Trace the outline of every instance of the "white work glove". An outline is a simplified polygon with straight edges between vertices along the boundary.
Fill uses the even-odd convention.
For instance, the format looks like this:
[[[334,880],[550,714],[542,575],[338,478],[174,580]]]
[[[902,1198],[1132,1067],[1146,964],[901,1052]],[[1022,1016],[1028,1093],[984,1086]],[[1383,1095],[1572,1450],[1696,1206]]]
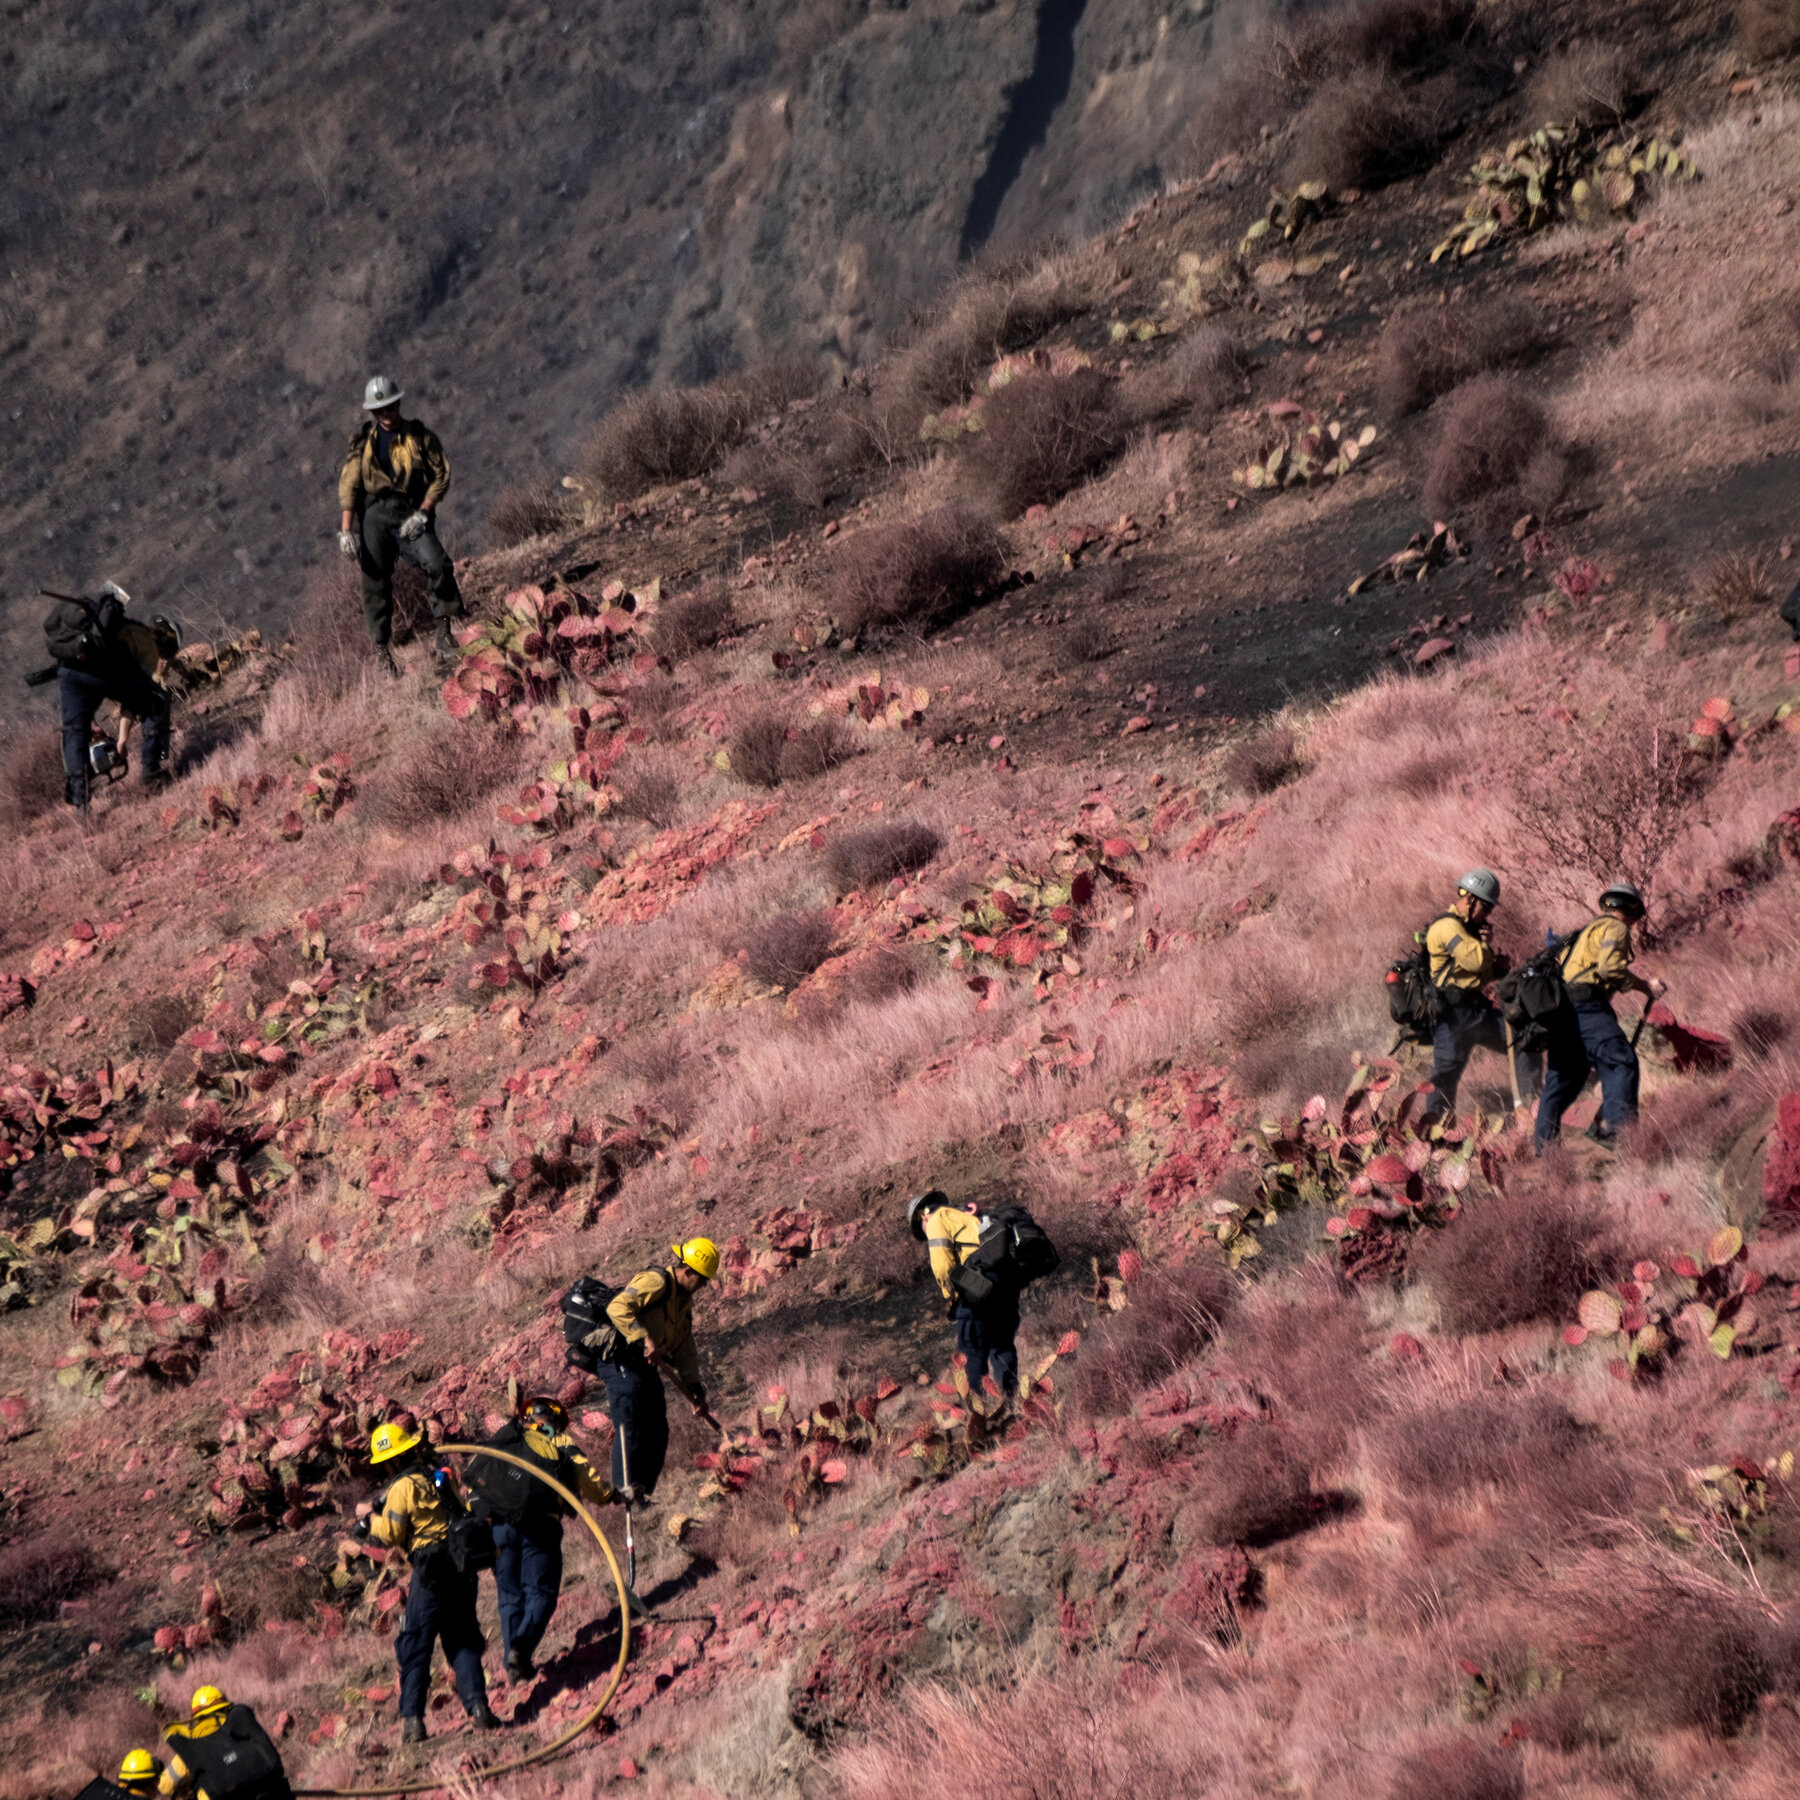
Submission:
[[[398,535],[402,540],[411,541],[417,539],[429,528],[431,523],[429,515],[421,510],[416,510],[404,520],[398,528]]]
[[[355,533],[349,530],[339,531],[337,542],[341,555],[347,559],[357,559],[358,547]]]
[[[123,605],[130,604],[131,596],[120,586],[116,582],[109,580],[102,583],[101,591],[117,600]]]

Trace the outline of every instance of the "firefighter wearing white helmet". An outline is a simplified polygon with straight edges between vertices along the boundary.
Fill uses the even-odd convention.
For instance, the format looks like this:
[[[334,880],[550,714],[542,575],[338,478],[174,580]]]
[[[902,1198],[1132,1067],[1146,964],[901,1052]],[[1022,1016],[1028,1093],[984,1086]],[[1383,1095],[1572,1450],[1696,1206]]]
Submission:
[[[1433,1033],[1432,1097],[1426,1105],[1427,1118],[1453,1114],[1460,1080],[1474,1048],[1506,1054],[1504,1021],[1484,990],[1488,984],[1508,971],[1508,961],[1489,941],[1491,916],[1500,903],[1500,883],[1493,871],[1480,867],[1462,876],[1449,910],[1434,920],[1425,933],[1430,977],[1439,995],[1439,1017]]]
[[[391,649],[394,569],[401,556],[419,568],[426,578],[436,627],[435,656],[440,667],[450,665],[458,654],[450,623],[465,613],[452,562],[437,535],[434,516],[450,485],[451,469],[439,438],[418,421],[401,416],[402,389],[388,376],[376,375],[367,382],[363,402],[364,420],[352,437],[339,479],[340,523],[338,542],[342,556],[357,561],[361,573],[365,622],[382,666],[392,675],[400,673]]]
[[[1563,1115],[1579,1094],[1591,1071],[1599,1078],[1601,1109],[1586,1135],[1605,1143],[1638,1118],[1640,1070],[1637,1054],[1613,1011],[1613,996],[1626,992],[1641,993],[1647,1006],[1665,989],[1661,980],[1647,980],[1634,974],[1632,929],[1646,914],[1642,892],[1627,880],[1610,884],[1598,897],[1598,915],[1569,940],[1559,963],[1569,1001],[1552,1022],[1548,1052],[1548,1073],[1536,1117],[1535,1140],[1540,1151],[1558,1138]]]

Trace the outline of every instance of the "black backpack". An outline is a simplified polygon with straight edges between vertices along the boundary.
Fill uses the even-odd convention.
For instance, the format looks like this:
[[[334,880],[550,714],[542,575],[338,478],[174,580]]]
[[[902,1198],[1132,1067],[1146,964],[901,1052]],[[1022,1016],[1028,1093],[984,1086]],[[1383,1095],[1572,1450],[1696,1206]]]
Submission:
[[[95,600],[43,590],[56,603],[43,619],[47,652],[60,666],[81,666],[94,660],[114,637],[125,616],[120,600],[109,594]]]
[[[181,1734],[169,1737],[170,1746],[211,1800],[292,1800],[292,1792],[277,1748],[247,1705],[231,1704],[219,1729],[203,1737]]]
[[[1455,914],[1443,914],[1434,919],[1421,931],[1415,934],[1417,947],[1414,952],[1390,965],[1384,977],[1391,1019],[1401,1032],[1395,1047],[1406,1040],[1429,1045],[1444,1013],[1444,1003],[1441,991],[1431,978],[1429,951],[1425,940],[1432,926]]]
[[[953,1283],[964,1299],[975,1305],[984,1301],[997,1289],[1007,1287],[1017,1290],[1056,1271],[1062,1261],[1049,1236],[1025,1208],[1008,1205],[979,1215],[980,1233],[977,1245],[953,1276]]]
[[[1531,1052],[1541,1049],[1549,1040],[1551,1022],[1569,1000],[1562,972],[1581,930],[1554,939],[1530,960],[1495,983],[1495,1000],[1505,1022],[1512,1028],[1514,1051]]]
[[[464,1475],[471,1498],[470,1509],[475,1515],[516,1525],[531,1517],[564,1510],[562,1499],[527,1471],[501,1459],[478,1456],[472,1458]],[[487,1443],[495,1448],[505,1450],[527,1461],[559,1480],[563,1479],[561,1458],[547,1459],[533,1452],[528,1443],[521,1421],[509,1421]]]
[[[135,1800],[132,1791],[103,1776],[97,1776],[75,1795],[74,1800]]]
[[[590,1374],[596,1372],[601,1350],[585,1342],[591,1334],[610,1328],[607,1308],[620,1290],[585,1274],[578,1278],[562,1298],[561,1307],[567,1364]]]

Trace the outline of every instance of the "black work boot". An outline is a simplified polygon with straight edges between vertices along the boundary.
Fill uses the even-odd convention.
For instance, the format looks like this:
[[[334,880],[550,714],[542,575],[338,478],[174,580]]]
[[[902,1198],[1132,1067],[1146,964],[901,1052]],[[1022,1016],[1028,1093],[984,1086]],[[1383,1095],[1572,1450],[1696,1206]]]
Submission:
[[[401,1740],[403,1744],[410,1744],[424,1742],[428,1736],[422,1716],[407,1715],[402,1718],[402,1729]]]
[[[379,667],[387,674],[396,679],[401,676],[402,671],[393,654],[389,644],[384,643],[376,646],[376,659]]]
[[[500,1722],[489,1706],[484,1701],[469,1714],[474,1729],[478,1731],[491,1731],[499,1728]]]
[[[437,619],[434,654],[440,668],[451,665],[458,660],[460,651],[453,634],[452,620],[448,616]]]
[[[504,1660],[504,1670],[508,1677],[515,1680],[525,1680],[530,1678],[537,1672],[531,1654],[517,1651],[508,1651]]]

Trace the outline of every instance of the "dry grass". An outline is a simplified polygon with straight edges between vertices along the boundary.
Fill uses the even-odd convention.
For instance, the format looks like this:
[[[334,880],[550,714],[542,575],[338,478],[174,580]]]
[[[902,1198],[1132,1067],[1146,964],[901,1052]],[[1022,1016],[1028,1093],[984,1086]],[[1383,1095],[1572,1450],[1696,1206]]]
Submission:
[[[75,1533],[50,1527],[0,1550],[0,1624],[16,1625],[55,1616],[63,1600],[73,1598],[105,1577],[93,1547]]]
[[[1441,1737],[1404,1758],[1388,1791],[1389,1800],[1523,1800],[1526,1791],[1523,1759],[1517,1750],[1500,1749],[1471,1734]]]
[[[1370,65],[1323,82],[1315,89],[1294,123],[1294,141],[1286,162],[1287,186],[1320,179],[1334,189],[1371,187],[1415,171],[1434,148],[1439,131],[1429,109],[1390,75]]]
[[[1239,740],[1227,750],[1221,760],[1220,771],[1225,780],[1244,794],[1258,796],[1273,793],[1303,772],[1299,741],[1294,731],[1286,725],[1276,725]]]
[[[770,364],[696,388],[652,388],[626,397],[602,423],[583,450],[580,473],[590,495],[610,501],[630,500],[652,488],[704,475],[760,420],[817,391],[818,373],[811,365],[796,362]]]
[[[978,513],[963,507],[943,506],[913,521],[866,528],[848,537],[837,552],[832,574],[831,603],[841,628],[853,633],[874,629],[903,627],[925,632],[976,599],[1004,573],[1006,546],[994,526]]]
[[[569,526],[572,516],[555,485],[547,482],[532,486],[509,486],[501,490],[489,512],[487,524],[490,541],[501,547],[511,547],[536,537],[560,532]]]
[[[835,890],[842,895],[860,889],[873,889],[924,866],[942,849],[942,838],[937,831],[918,821],[898,821],[849,831],[830,840],[825,849],[826,867]]]
[[[1773,606],[1776,596],[1773,567],[1770,557],[1756,552],[1732,551],[1718,558],[1706,571],[1702,584],[1702,592],[1722,622],[1732,623]]]
[[[1468,517],[1484,531],[1496,532],[1525,510],[1543,516],[1562,496],[1567,484],[1567,465],[1544,406],[1516,381],[1497,375],[1483,375],[1456,388],[1439,407],[1435,439],[1429,455],[1424,491],[1427,507],[1438,517]]]
[[[1754,56],[1771,59],[1791,56],[1800,50],[1800,0],[1740,0],[1736,13],[1737,28],[1746,48]]]
[[[740,948],[748,975],[760,985],[791,990],[822,964],[830,954],[835,931],[830,913],[822,909],[779,915],[748,933]]]
[[[65,774],[62,762],[60,730],[33,730],[9,726],[0,740],[0,823],[14,832],[51,811],[65,799]]]
[[[995,390],[982,413],[982,427],[965,454],[965,465],[980,497],[1003,518],[1015,517],[1031,505],[1052,502],[1123,447],[1124,431],[1116,384],[1098,371],[1087,367],[1064,374],[1022,375]]]
[[[752,785],[772,789],[786,782],[814,778],[845,762],[855,749],[835,721],[826,720],[797,727],[791,726],[775,713],[761,713],[747,720],[734,736],[729,749],[732,773]]]
[[[643,821],[659,831],[667,829],[675,823],[679,811],[681,784],[679,766],[666,756],[639,754],[611,774],[610,781],[615,793],[614,810],[623,817]]]
[[[466,724],[452,722],[436,725],[414,739],[370,780],[357,805],[362,818],[408,836],[438,821],[461,817],[523,774],[524,763],[518,743],[477,722]]]
[[[1467,1205],[1449,1227],[1418,1236],[1408,1266],[1436,1300],[1446,1323],[1458,1332],[1487,1332],[1541,1318],[1568,1322],[1583,1292],[1619,1277],[1630,1262],[1610,1222],[1589,1195],[1577,1189],[1515,1183]]]
[[[1169,378],[1174,392],[1198,420],[1207,418],[1243,396],[1249,364],[1246,349],[1235,332],[1217,323],[1203,323],[1188,334],[1169,361]]]
[[[1377,385],[1382,405],[1396,419],[1427,405],[1462,381],[1527,357],[1548,342],[1550,334],[1540,309],[1522,296],[1503,294],[1486,297],[1459,295],[1443,304],[1421,302],[1396,308],[1384,323],[1378,348]]]
[[[1577,123],[1590,128],[1615,125],[1624,119],[1639,89],[1635,62],[1625,50],[1609,44],[1587,43],[1554,53],[1537,68],[1527,83],[1520,113],[1521,124],[1529,131],[1547,125]]]
[[[652,622],[652,641],[657,652],[678,659],[714,645],[737,629],[730,590],[722,583],[710,583],[688,593],[677,595],[664,602]]]

